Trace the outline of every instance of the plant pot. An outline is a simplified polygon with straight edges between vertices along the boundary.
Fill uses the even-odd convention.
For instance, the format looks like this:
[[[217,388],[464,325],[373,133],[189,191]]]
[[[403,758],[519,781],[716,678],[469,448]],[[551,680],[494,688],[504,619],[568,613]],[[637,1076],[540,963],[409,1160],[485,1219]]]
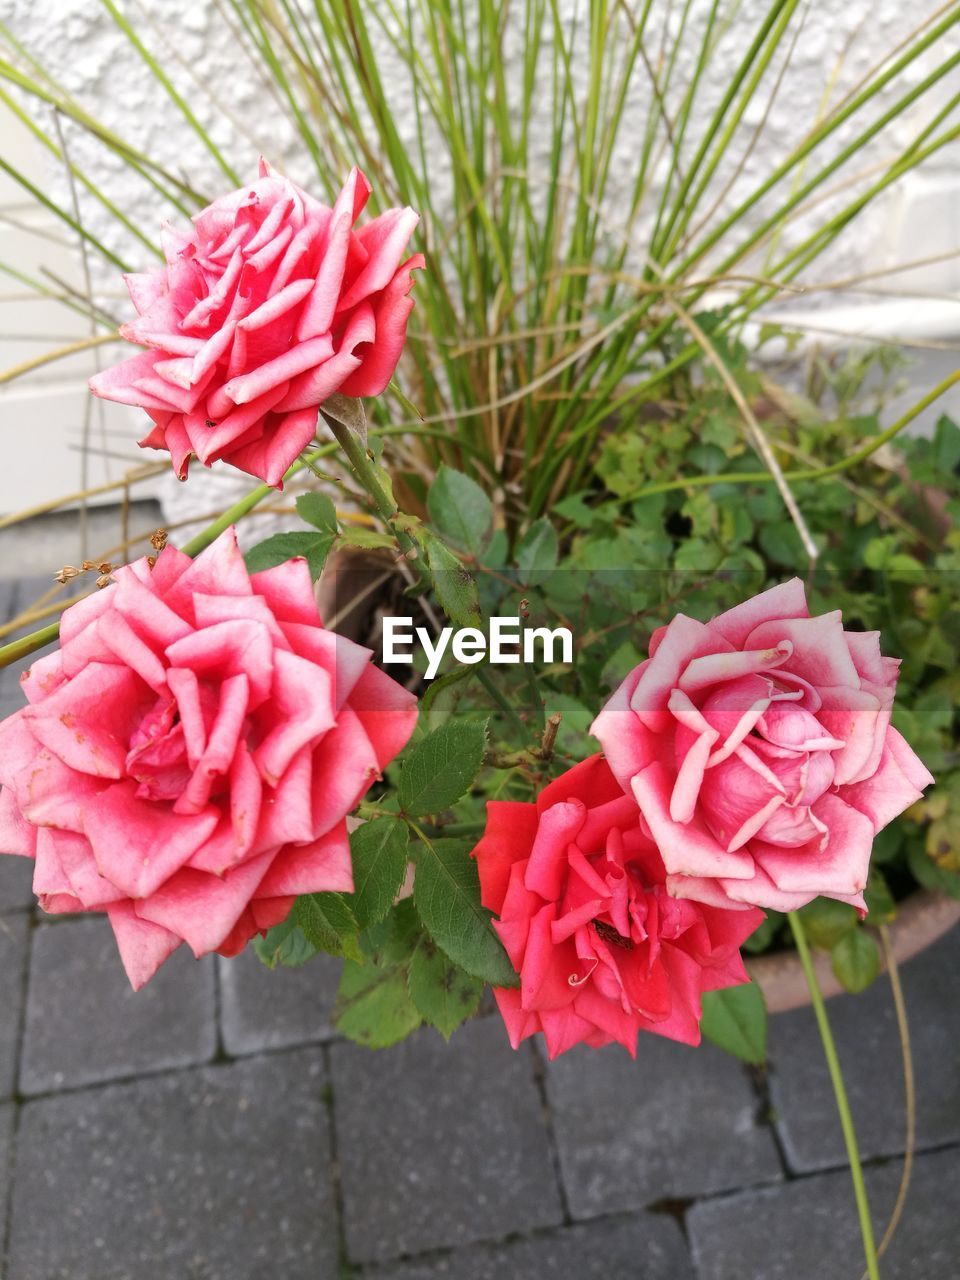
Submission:
[[[935,942],[960,920],[960,902],[926,889],[919,889],[899,904],[897,916],[888,927],[890,945],[897,964],[902,964]],[[776,1013],[810,1004],[810,994],[798,955],[792,951],[759,956],[747,960],[747,968],[762,990],[769,1012]],[[843,989],[833,973],[829,956],[823,952],[814,952],[814,966],[821,989],[827,998],[843,993]],[[885,960],[881,949],[881,969],[886,970]]]

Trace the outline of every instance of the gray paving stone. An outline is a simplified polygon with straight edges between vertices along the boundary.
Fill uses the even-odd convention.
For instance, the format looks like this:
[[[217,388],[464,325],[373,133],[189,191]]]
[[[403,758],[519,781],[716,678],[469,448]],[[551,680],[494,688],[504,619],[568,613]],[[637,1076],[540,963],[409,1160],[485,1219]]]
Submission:
[[[694,1206],[686,1217],[699,1280],[810,1280],[814,1277],[856,1279],[864,1269],[857,1215],[849,1174],[845,1171],[814,1176],[773,1188],[726,1197]],[[880,1265],[883,1280],[957,1280],[960,1253],[960,1217],[957,1213],[955,1189],[960,1181],[960,1150],[921,1155],[915,1164],[904,1214]],[[895,1200],[900,1177],[900,1161],[867,1171],[866,1181],[877,1238],[881,1238]]]
[[[5,854],[0,856],[0,913],[32,907],[34,901],[32,886],[34,864],[32,859]]]
[[[547,1069],[547,1089],[571,1213],[578,1219],[639,1208],[666,1198],[686,1198],[778,1179],[782,1173],[771,1130],[760,1122],[758,1102],[745,1071],[735,1060],[706,1043],[695,1050],[650,1034],[642,1038],[636,1062],[616,1045],[599,1050],[575,1049],[558,1057]]]
[[[7,1280],[258,1280],[279,1275],[286,1280],[336,1280],[337,1234],[329,1166],[329,1126],[323,1101],[324,1075],[320,1054],[308,1050],[42,1099],[24,1106],[19,1129]]]
[[[960,926],[902,967],[901,975],[912,1043],[917,1107],[917,1143],[920,1149],[960,1141],[960,1073],[957,1069],[957,1046],[960,1042]],[[827,1007],[844,1074],[861,1150],[865,1158],[901,1153],[904,1149],[905,1111],[901,1048],[888,979],[880,978],[863,994],[833,998]],[[816,1171],[845,1163],[844,1146],[835,1103],[812,1010],[805,1009],[772,1018],[770,1027],[771,1095],[787,1160],[795,1171]]]
[[[691,1259],[678,1223],[665,1215],[641,1214],[630,1218],[575,1226],[543,1234],[535,1238],[497,1246],[466,1248],[426,1262],[410,1262],[374,1272],[377,1280],[529,1280],[533,1277],[569,1277],[578,1280],[694,1280]]]
[[[6,1223],[6,1212],[12,1144],[14,1109],[13,1105],[0,1105],[0,1224]],[[0,1228],[0,1267],[2,1264],[2,1228]]]
[[[350,1044],[336,1044],[331,1049],[334,1102],[348,1256],[355,1262],[383,1260],[559,1224],[562,1214],[530,1053],[511,1051],[499,1021],[477,1018],[456,1032],[448,1046],[435,1031],[425,1029],[394,1048],[379,1053]]]
[[[248,948],[235,959],[220,959],[221,1021],[224,1046],[229,1053],[239,1055],[332,1039],[335,1034],[330,1017],[337,990],[342,961],[321,955],[302,967],[267,969],[258,959],[252,948]]]
[[[8,622],[14,614],[14,604],[16,592],[16,579],[9,576],[0,577],[0,625]]]
[[[25,913],[0,916],[0,1098],[10,1097],[15,1087],[18,1043],[23,1005],[24,977],[29,941],[30,919]]]
[[[11,677],[8,685],[0,686],[0,720],[4,720],[25,706],[27,701],[17,678]]]
[[[20,1080],[22,1094],[38,1093],[209,1061],[216,1051],[214,975],[212,958],[197,962],[182,946],[139,993],[129,987],[110,927],[103,916],[40,925],[34,933]]]

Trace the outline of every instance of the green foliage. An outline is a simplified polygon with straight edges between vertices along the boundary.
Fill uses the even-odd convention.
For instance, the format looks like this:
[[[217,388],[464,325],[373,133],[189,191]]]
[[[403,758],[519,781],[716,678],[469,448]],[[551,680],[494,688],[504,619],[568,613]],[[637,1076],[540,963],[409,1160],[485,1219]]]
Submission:
[[[547,518],[543,517],[533,523],[520,540],[516,549],[516,563],[519,571],[520,581],[526,584],[534,584],[543,580],[543,575],[556,568],[558,557],[558,540],[556,532]]]
[[[516,986],[518,979],[500,942],[492,928],[490,913],[481,905],[479,879],[475,862],[470,855],[470,843],[453,839],[423,840],[417,847],[414,903],[422,921],[433,939],[453,961],[471,974],[496,986]]]
[[[877,945],[872,936],[863,928],[857,928],[844,933],[833,946],[831,953],[831,963],[834,974],[846,990],[852,993],[860,992],[872,983],[880,972],[880,959]]]
[[[271,929],[264,935],[256,935],[253,944],[255,952],[263,964],[272,970],[279,965],[287,967],[298,967],[314,957],[318,950],[306,937],[297,920],[295,911],[291,913],[287,920]]]
[[[296,921],[309,943],[319,950],[360,962],[361,956],[358,940],[359,926],[348,900],[344,895],[334,892],[320,892],[299,897],[294,908]]]
[[[439,532],[463,550],[475,555],[482,552],[493,524],[493,510],[491,502],[482,488],[468,476],[445,465],[441,465],[430,487],[428,497],[428,509],[431,520]]]
[[[813,947],[830,951],[840,939],[857,926],[858,914],[854,906],[821,896],[799,910],[806,936]]]
[[[703,1036],[723,1049],[748,1063],[760,1065],[766,1060],[767,1014],[762,993],[755,982],[704,993],[701,1029]]]
[[[463,796],[475,780],[483,759],[486,739],[486,724],[459,720],[444,725],[430,733],[407,753],[400,775],[397,792],[401,810],[413,817],[437,813],[451,806]]]
[[[408,990],[414,1004],[426,1022],[438,1029],[447,1041],[457,1028],[477,1010],[484,988],[484,982],[471,976],[452,963],[430,938],[422,937],[411,959],[408,974]]]
[[[373,1048],[387,1047],[402,1039],[421,1024],[422,1017],[409,995],[407,983],[410,962],[418,943],[418,923],[411,903],[407,900],[397,904],[384,921],[366,934],[363,940],[363,963],[347,959],[343,967],[334,1016],[334,1020],[341,1033],[358,1043]]]
[[[338,531],[338,523],[334,504],[327,495],[312,491],[297,495],[295,502],[297,513],[303,521],[321,531],[335,537]]]
[[[808,36],[799,4],[730,12],[738,64],[720,63],[732,46],[714,20],[663,25],[655,8],[600,4],[571,24],[565,7],[533,0],[504,5],[350,3],[276,4],[271,0],[229,0],[212,15],[209,40],[228,44],[262,90],[263,118],[247,122],[265,141],[292,130],[315,171],[311,192],[330,201],[357,156],[372,180],[376,206],[409,204],[423,213],[428,266],[417,281],[417,323],[408,343],[407,393],[387,396],[420,436],[421,454],[434,469],[445,460],[501,487],[513,522],[544,514],[553,498],[580,490],[614,411],[628,421],[654,397],[671,401],[677,376],[702,360],[701,348],[670,301],[679,296],[692,314],[708,289],[722,281],[731,301],[712,323],[697,320],[722,359],[729,362],[731,334],[826,250],[892,183],[937,155],[955,136],[949,112],[916,111],[950,72],[956,13],[940,10],[893,49],[865,52],[857,36],[842,69],[870,65],[826,94],[814,125],[800,112],[771,159],[758,150],[728,200],[716,199],[719,184],[754,150],[756,121],[766,118],[786,66]],[[7,101],[110,229],[101,239],[67,203],[54,201],[9,159],[8,174],[34,203],[116,269],[134,269],[155,246],[154,227],[132,221],[104,174],[183,219],[247,175],[249,140],[236,131],[233,106],[207,93],[202,121],[190,105],[196,92],[190,73],[141,14],[104,0],[122,44],[168,106],[159,138],[184,158],[174,169],[132,140],[132,121],[117,130],[98,117],[98,101],[67,85],[10,31],[0,26],[0,73]],[[708,421],[686,459],[707,474],[734,450],[728,417]],[[366,427],[357,402],[333,396],[323,410],[362,440]],[[889,150],[881,172],[863,162],[884,119]],[[660,474],[625,451],[624,485]],[[852,364],[837,392],[840,410],[862,383],[862,372]],[[67,293],[64,303],[113,328],[94,301]],[[788,240],[779,233],[800,207],[813,222]],[[83,143],[69,153],[51,118],[62,119]],[[191,177],[210,156],[217,176],[207,190]],[[42,279],[27,279],[6,268],[37,294],[63,297]],[[504,73],[503,48],[521,50],[515,73]],[[744,263],[760,252],[761,272],[744,276]],[[412,129],[400,131],[394,113],[402,108]],[[215,139],[238,137],[230,155]],[[642,264],[638,289],[629,254]],[[417,427],[420,414],[444,428]],[[670,435],[670,414],[658,424]]]
[[[404,881],[408,856],[408,833],[403,823],[391,817],[381,817],[363,824],[351,834],[350,845],[355,889],[350,899],[351,909],[359,927],[363,929],[380,922],[388,912]]]
[[[330,551],[338,539],[339,529],[335,508],[329,497],[315,492],[308,492],[298,496],[296,500],[297,513],[304,523],[313,527],[308,531],[282,532],[269,537],[252,548],[245,554],[245,563],[250,574],[277,566],[295,557],[306,558],[314,582],[320,577]]]
[[[456,555],[438,538],[425,529],[421,529],[416,536],[425,553],[431,582],[442,609],[451,621],[461,626],[475,626],[481,621],[481,611],[475,578],[464,566]]]
[[[322,572],[328,555],[335,539],[335,534],[326,533],[291,532],[273,534],[246,553],[244,562],[250,574],[277,566],[295,557],[306,558],[313,579],[317,580]]]

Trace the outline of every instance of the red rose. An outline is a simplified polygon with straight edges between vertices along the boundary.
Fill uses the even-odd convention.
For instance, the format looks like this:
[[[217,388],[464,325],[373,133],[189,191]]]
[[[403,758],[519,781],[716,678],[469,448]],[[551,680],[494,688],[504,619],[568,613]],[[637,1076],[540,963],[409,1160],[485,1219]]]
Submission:
[[[123,337],[148,349],[90,379],[90,388],[100,397],[144,408],[157,425],[140,444],[169,451],[178,477],[185,478],[191,454],[207,465],[218,458],[277,487],[288,467],[315,436],[318,408],[330,395],[373,396],[383,392],[394,372],[405,340],[412,270],[425,264],[421,254],[402,260],[419,215],[409,208],[391,209],[354,230],[372,188],[362,173],[354,168],[332,210],[262,163],[259,180],[216,201],[196,216],[189,232],[164,227],[165,267],[124,277],[139,318],[121,328]]]
[[[748,981],[738,948],[763,919],[755,908],[727,909],[672,898],[667,890],[664,863],[632,797],[625,795],[599,754],[572,768],[542,791],[537,803],[489,802],[487,828],[475,850],[484,905],[497,915],[494,925],[520,978],[520,988],[494,989],[514,1049],[525,1038],[543,1030],[551,1059],[581,1041],[596,1047],[617,1040],[635,1056],[638,1031],[651,1031],[692,1045],[700,1042],[701,993]]]

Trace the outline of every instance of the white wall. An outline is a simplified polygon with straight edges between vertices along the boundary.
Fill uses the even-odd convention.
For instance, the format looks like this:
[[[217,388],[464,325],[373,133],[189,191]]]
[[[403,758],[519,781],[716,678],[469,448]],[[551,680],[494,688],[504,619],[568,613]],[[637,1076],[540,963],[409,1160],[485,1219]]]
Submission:
[[[224,179],[97,0],[0,0],[0,19],[98,115],[138,145],[211,192],[223,189]],[[161,54],[168,71],[240,172],[253,170],[259,150],[278,161],[295,179],[310,184],[310,164],[289,122],[257,85],[222,18],[219,0],[140,0],[126,6],[148,43]],[[729,199],[753,183],[808,129],[828,96],[834,101],[938,6],[937,0],[813,0],[762,136]],[[816,279],[832,278],[960,248],[960,148],[944,150],[922,174],[913,175],[862,217],[816,266]],[[68,449],[82,428],[86,402],[81,382],[93,366],[92,356],[0,390],[0,415],[18,439],[16,469],[0,468],[0,510],[76,485],[80,462]],[[53,231],[50,218],[38,218],[8,181],[0,184],[1,260],[15,259],[33,273],[44,264],[78,279],[77,255],[58,229],[55,242],[36,233]],[[170,212],[116,161],[76,131],[65,130],[72,159],[94,171],[108,195],[147,230]],[[46,330],[68,337],[85,333],[84,321],[43,302],[0,307],[0,368],[39,349]],[[860,295],[850,298],[876,320],[878,306],[891,306],[880,318],[898,337],[907,315],[915,329],[931,328],[948,340],[960,334],[959,308],[935,313],[915,297],[905,310],[900,299]],[[957,89],[954,75],[874,141],[862,164],[882,165]],[[607,214],[614,226],[631,173],[638,132],[649,108],[648,87],[639,79],[626,111],[638,128],[625,131]],[[878,284],[898,292],[960,294],[960,259],[906,276],[894,276]],[[61,201],[71,198],[60,177],[52,176],[36,144],[3,121],[2,153],[12,152]],[[770,0],[743,0],[721,46],[719,66],[734,68]],[[83,192],[80,205],[85,223],[131,262],[145,261],[144,251]],[[131,417],[107,410],[115,447],[133,458]],[[716,74],[702,92],[697,109],[706,113],[723,92],[726,77]],[[942,48],[910,69],[903,85],[915,84],[944,53]],[[393,111],[412,141],[414,125],[402,90]],[[703,24],[710,0],[692,0],[691,26]],[[119,463],[94,459],[92,476],[115,474]],[[585,0],[557,0],[570,16],[585,9]],[[198,504],[209,508],[212,495],[193,485]],[[678,68],[677,84],[684,86],[693,68],[689,63]],[[655,24],[667,10],[664,0],[655,0]],[[802,235],[820,209],[788,235]],[[684,7],[674,3],[668,10],[674,23]],[[232,121],[214,108],[213,97],[226,107]],[[0,291],[16,291],[8,281],[0,280]],[[187,499],[182,490],[175,498],[178,510]],[[852,122],[839,141],[852,137]]]

